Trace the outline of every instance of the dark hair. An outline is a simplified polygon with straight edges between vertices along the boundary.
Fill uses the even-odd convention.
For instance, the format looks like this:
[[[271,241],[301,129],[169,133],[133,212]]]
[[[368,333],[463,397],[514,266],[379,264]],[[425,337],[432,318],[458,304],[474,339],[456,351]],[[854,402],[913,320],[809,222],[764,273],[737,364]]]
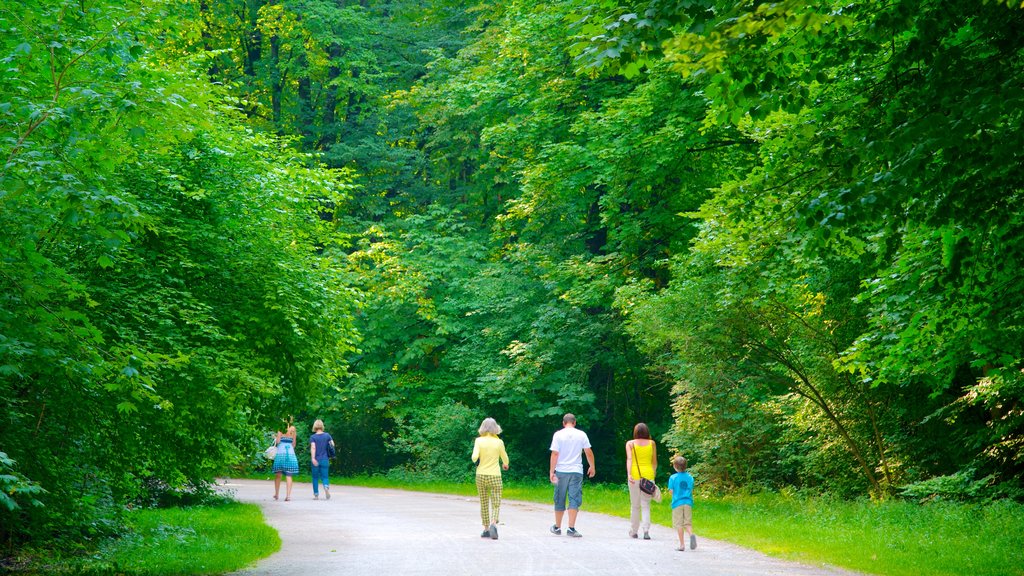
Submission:
[[[685,457],[681,456],[676,456],[673,461],[673,466],[676,471],[681,472],[686,471],[687,467],[687,461]]]
[[[633,433],[634,439],[651,439],[649,428],[646,424],[641,422],[636,424],[634,428]]]

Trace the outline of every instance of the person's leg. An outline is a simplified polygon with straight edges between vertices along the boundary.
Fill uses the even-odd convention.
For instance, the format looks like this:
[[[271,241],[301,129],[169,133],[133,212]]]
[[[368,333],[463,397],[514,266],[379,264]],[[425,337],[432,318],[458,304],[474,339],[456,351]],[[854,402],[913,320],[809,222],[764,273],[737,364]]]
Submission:
[[[638,531],[640,524],[640,494],[638,482],[627,482],[630,499],[630,524],[629,537],[637,537]]]
[[[569,500],[568,507],[569,512],[568,525],[569,529],[574,529],[579,509],[582,504],[582,494],[583,474],[579,473],[569,474],[569,483],[567,491]]]
[[[489,512],[490,506],[489,501],[490,497],[490,493],[486,482],[484,476],[480,475],[476,475],[476,484],[480,505],[480,513],[483,529],[487,531],[489,527]]]
[[[311,465],[311,470],[314,499],[318,498],[319,494],[320,465]]]
[[[692,525],[692,507],[688,505],[679,506],[683,509],[683,516],[684,514],[683,525],[685,530],[689,538],[690,546],[690,550],[695,549],[697,545],[696,538],[693,532]]]
[[[640,521],[641,526],[646,538],[650,529],[651,523],[651,511],[650,511],[652,496],[647,494],[639,493]]]
[[[330,492],[329,475],[329,468],[330,466],[329,461],[325,460],[320,462],[321,472],[321,482],[323,486],[326,498],[329,500],[331,496]]]
[[[554,500],[555,520],[554,529],[560,529],[566,507],[566,502],[569,484],[569,475],[562,473],[556,472],[557,482],[554,489]]]
[[[491,522],[496,525],[499,523],[499,519],[503,485],[502,479],[499,475],[492,478],[491,487]]]
[[[292,490],[292,474],[288,473],[286,476],[286,496],[285,500],[290,501],[291,494]]]
[[[672,523],[674,528],[676,529],[679,542],[678,551],[685,551],[685,538],[684,531],[683,512],[682,507],[677,507],[672,509]]]
[[[275,486],[274,499],[277,500],[279,496],[282,472],[275,472]]]

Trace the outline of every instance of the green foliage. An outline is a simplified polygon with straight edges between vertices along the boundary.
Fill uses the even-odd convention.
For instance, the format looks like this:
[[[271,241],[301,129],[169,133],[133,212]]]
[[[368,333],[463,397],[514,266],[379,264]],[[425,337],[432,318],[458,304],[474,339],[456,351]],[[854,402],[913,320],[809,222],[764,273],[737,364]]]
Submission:
[[[357,299],[317,252],[334,233],[324,216],[345,200],[350,175],[324,169],[307,157],[283,148],[281,141],[242,129],[239,116],[225,105],[225,94],[196,73],[198,63],[163,51],[159,39],[176,28],[164,3],[93,3],[84,13],[77,2],[5,5],[0,20],[4,33],[0,51],[10,59],[1,76],[6,139],[0,149],[6,161],[0,173],[0,227],[11,232],[0,243],[0,402],[4,416],[0,445],[20,466],[15,486],[43,488],[33,495],[44,506],[20,507],[3,527],[3,538],[56,537],[80,542],[115,532],[125,504],[164,501],[169,494],[198,492],[228,465],[242,461],[263,423],[333,383],[345,370],[345,355],[355,347],[351,309]]]
[[[14,498],[19,538],[34,535],[96,536],[114,531],[122,505],[197,490],[225,465],[246,465],[284,414],[323,419],[340,443],[339,468],[373,472],[397,467],[449,477],[464,469],[465,447],[436,442],[472,436],[480,416],[497,417],[523,476],[544,471],[548,440],[563,412],[575,412],[594,443],[601,469],[615,471],[633,424],[646,420],[665,448],[687,454],[708,484],[726,488],[796,487],[845,495],[947,492],[968,469],[986,484],[977,496],[1019,495],[1024,471],[1022,296],[1021,116],[1023,110],[1020,7],[967,0],[881,3],[691,1],[511,3],[465,7],[454,2],[285,0],[29,2],[0,7],[0,158],[0,407],[0,448],[20,464],[7,483],[46,490]],[[57,483],[57,461],[75,463]]]
[[[459,403],[451,403],[443,405],[425,408],[410,415],[408,424],[400,422],[393,441],[393,448],[410,455],[410,462],[404,471],[427,478],[451,481],[462,481],[470,477],[472,467],[470,459],[473,448],[474,431],[482,419],[475,411]]]
[[[17,463],[4,453],[0,451],[0,507],[0,518],[5,518],[5,522],[10,522],[11,513],[26,504],[39,507],[42,503],[33,496],[45,491],[38,485],[17,472]]]
[[[986,492],[989,485],[994,478],[994,474],[978,480],[974,479],[974,470],[962,470],[953,474],[938,476],[904,486],[899,493],[904,497],[920,499],[924,498],[929,499],[937,498],[955,500],[974,500]]]

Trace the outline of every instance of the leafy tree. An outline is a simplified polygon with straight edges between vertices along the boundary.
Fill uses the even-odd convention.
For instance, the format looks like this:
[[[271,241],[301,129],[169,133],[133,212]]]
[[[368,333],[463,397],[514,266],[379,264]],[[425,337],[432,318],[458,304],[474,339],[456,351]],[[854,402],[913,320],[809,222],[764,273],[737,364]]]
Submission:
[[[162,3],[56,3],[29,2],[3,8],[1,50],[9,61],[1,76],[5,164],[0,175],[0,227],[10,232],[0,244],[0,276],[4,304],[0,309],[0,390],[4,419],[0,437],[17,494],[31,494],[42,506],[6,508],[2,525],[5,539],[58,536],[77,541],[115,531],[122,506],[201,489],[228,465],[245,460],[259,441],[262,426],[335,381],[345,370],[345,356],[354,346],[351,306],[357,298],[316,252],[334,232],[322,213],[344,202],[350,176],[324,169],[275,140],[246,130],[199,68],[204,61],[168,58],[157,39],[174,29]]]

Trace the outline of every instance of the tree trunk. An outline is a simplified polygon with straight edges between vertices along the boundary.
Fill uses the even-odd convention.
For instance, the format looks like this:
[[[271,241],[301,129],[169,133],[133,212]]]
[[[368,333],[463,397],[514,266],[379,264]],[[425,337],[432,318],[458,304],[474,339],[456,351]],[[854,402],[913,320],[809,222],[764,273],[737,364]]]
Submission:
[[[336,119],[336,110],[338,99],[338,87],[331,85],[341,74],[341,69],[338,62],[344,52],[340,44],[335,43],[330,46],[329,53],[330,64],[325,85],[324,109],[322,114],[321,133],[318,144],[319,149],[328,149],[335,140],[336,129],[335,125]]]
[[[280,68],[280,38],[276,35],[272,35],[269,41],[270,44],[271,86],[272,119],[279,135],[285,133],[280,124],[281,120],[281,104],[283,88],[282,74]]]

